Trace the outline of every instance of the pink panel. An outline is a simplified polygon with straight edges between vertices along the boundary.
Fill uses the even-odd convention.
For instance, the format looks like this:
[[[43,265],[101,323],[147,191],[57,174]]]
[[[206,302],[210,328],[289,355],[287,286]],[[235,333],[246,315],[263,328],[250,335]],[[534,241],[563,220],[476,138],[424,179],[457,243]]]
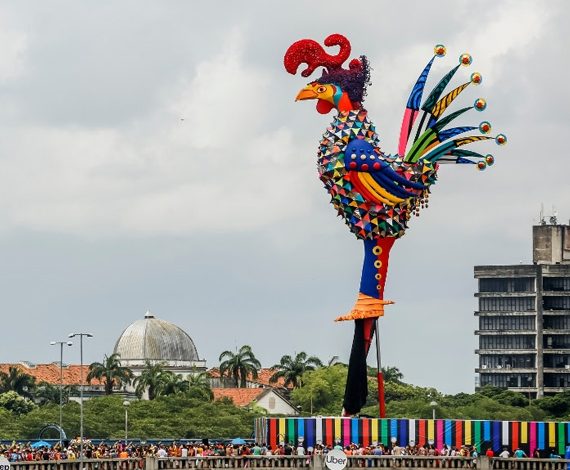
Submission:
[[[342,420],[343,424],[343,446],[346,446],[351,444],[351,419],[349,418],[345,418]]]
[[[532,456],[534,451],[537,447],[537,423],[535,422],[530,422],[529,425],[529,449],[530,453],[529,457],[531,457]]]

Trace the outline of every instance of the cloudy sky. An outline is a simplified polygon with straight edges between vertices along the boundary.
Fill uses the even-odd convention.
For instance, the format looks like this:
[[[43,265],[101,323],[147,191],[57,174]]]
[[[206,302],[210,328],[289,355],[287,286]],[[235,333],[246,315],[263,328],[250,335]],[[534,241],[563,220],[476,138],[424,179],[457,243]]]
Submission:
[[[322,41],[329,33],[343,33],[352,41],[353,55],[367,54],[374,70],[366,104],[387,152],[395,152],[401,117],[410,87],[439,42],[446,44],[449,54],[431,69],[436,78],[455,65],[460,53],[468,51],[475,57],[471,68],[458,71],[458,83],[476,70],[484,74],[483,86],[466,91],[463,106],[481,95],[489,101],[486,113],[469,115],[464,124],[477,124],[483,117],[509,136],[509,146],[480,148],[495,153],[497,165],[482,173],[469,166],[443,167],[429,206],[393,250],[385,296],[396,301],[381,321],[384,364],[399,366],[408,381],[450,392],[473,391],[476,337],[473,265],[518,263],[531,261],[531,225],[537,222],[542,202],[548,215],[554,206],[565,223],[570,215],[569,163],[566,141],[570,124],[568,3],[528,1],[363,1],[351,8],[339,1],[236,2],[142,1],[0,1],[0,295],[2,311],[0,362],[59,360],[59,351],[48,344],[81,329],[95,335],[85,347],[85,362],[101,360],[127,325],[144,315],[146,308],[186,329],[211,367],[221,351],[250,343],[265,367],[277,362],[282,355],[302,351],[327,359],[336,354],[347,361],[352,337],[352,324],[334,324],[333,319],[350,308],[358,291],[362,247],[337,217],[316,175],[316,146],[331,117],[317,114],[312,103],[294,103],[294,96],[307,80],[284,72],[282,57],[290,43],[307,37]],[[78,348],[66,352],[65,361],[79,362]]]

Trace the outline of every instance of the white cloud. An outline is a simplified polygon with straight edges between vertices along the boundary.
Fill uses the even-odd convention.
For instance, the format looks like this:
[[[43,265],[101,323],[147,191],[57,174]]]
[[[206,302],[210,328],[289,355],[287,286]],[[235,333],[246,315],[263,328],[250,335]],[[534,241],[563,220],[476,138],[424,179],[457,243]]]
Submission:
[[[0,81],[11,80],[19,77],[25,71],[25,62],[28,43],[28,37],[25,32],[12,29],[9,25],[9,21],[6,17],[6,12],[0,9]]]
[[[224,39],[220,53],[197,66],[194,75],[180,80],[180,85],[167,94],[163,105],[125,129],[44,127],[22,127],[0,130],[4,159],[0,162],[2,185],[12,197],[0,203],[5,229],[12,227],[81,234],[89,236],[127,234],[180,234],[203,230],[230,231],[265,226],[295,214],[298,209],[287,200],[287,193],[276,188],[304,187],[297,182],[313,177],[288,169],[302,152],[294,150],[295,142],[288,128],[261,130],[265,115],[269,79],[264,71],[246,66],[243,60],[244,36],[237,28]],[[304,210],[311,204],[305,203],[300,210]]]

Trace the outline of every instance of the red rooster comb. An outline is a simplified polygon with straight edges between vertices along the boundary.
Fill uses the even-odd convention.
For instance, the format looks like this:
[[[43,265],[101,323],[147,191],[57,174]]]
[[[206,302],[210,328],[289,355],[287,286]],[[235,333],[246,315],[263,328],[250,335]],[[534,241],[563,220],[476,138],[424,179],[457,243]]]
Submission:
[[[329,73],[336,69],[340,69],[349,56],[351,51],[351,45],[347,38],[339,34],[331,34],[324,41],[324,45],[329,47],[334,46],[341,46],[338,54],[334,56],[327,53],[320,44],[313,40],[309,39],[303,39],[296,42],[289,47],[284,58],[284,64],[287,71],[295,76],[299,66],[303,63],[307,64],[307,68],[300,73],[304,77],[309,77],[317,67],[323,66]]]
[[[341,47],[337,55],[329,55],[320,44],[310,39],[302,39],[292,44],[288,49],[284,57],[284,67],[290,73],[295,75],[300,65],[304,63],[308,67],[300,73],[304,77],[309,77],[320,65],[324,68],[322,76],[315,81],[322,83],[335,83],[347,92],[353,103],[361,103],[366,93],[366,88],[370,81],[369,65],[365,56],[350,61],[348,69],[342,69],[343,65],[349,57],[351,52],[351,46],[349,40],[341,34],[331,34],[324,41],[324,45],[328,47],[337,46]]]

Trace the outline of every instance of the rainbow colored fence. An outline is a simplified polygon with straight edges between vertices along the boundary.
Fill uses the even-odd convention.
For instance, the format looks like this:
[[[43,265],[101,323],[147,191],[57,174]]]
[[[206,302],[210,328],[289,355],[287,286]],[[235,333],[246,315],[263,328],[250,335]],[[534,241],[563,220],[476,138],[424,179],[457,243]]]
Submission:
[[[400,445],[407,445],[412,442],[419,445],[433,444],[440,449],[445,443],[449,446],[475,445],[479,451],[484,451],[490,447],[496,452],[506,446],[511,449],[521,448],[530,454],[536,449],[554,449],[558,453],[563,455],[567,444],[570,443],[570,422],[540,422],[508,421],[428,419],[391,419],[312,417],[310,418],[260,418],[256,420],[255,429],[256,439],[267,443],[273,447],[282,442],[297,442],[302,437],[306,446],[315,446],[318,442],[330,446],[339,441],[343,446],[355,443],[367,446],[376,443],[391,444],[394,437]]]

